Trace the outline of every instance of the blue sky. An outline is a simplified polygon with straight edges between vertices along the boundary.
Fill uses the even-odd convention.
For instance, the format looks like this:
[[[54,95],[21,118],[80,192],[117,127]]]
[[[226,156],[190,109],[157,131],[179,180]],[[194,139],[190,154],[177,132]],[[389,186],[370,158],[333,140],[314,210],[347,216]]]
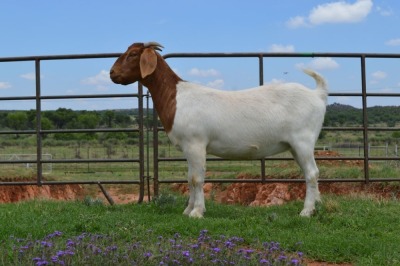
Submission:
[[[263,0],[245,1],[219,0],[186,1],[178,0],[128,1],[78,0],[60,1],[40,0],[34,1],[2,0],[0,4],[0,57],[123,52],[133,42],[157,41],[165,47],[163,54],[179,52],[342,52],[369,53],[400,53],[400,1],[378,0],[351,0],[339,1],[305,0],[299,1],[289,0],[269,1]],[[115,59],[88,60],[44,61],[41,66],[42,95],[123,93],[136,92],[136,85],[124,86],[112,84],[108,77],[108,72]],[[314,89],[314,82],[298,70],[304,66],[313,68],[326,77],[332,92],[360,92],[361,86],[360,63],[358,59],[333,58],[275,58],[265,59],[264,82],[300,82]],[[258,85],[258,67],[256,59],[168,59],[174,70],[184,79],[224,90],[238,90]],[[34,65],[31,61],[15,63],[0,63],[0,95],[5,96],[27,96],[35,94]],[[400,59],[367,59],[367,88],[369,92],[400,92]],[[131,108],[136,106],[133,99],[90,100],[89,99],[43,101],[43,109],[54,109],[61,107],[81,109]],[[19,109],[34,108],[34,103],[29,101],[2,101],[2,109]],[[368,98],[368,105],[399,105],[400,98]],[[338,102],[361,107],[361,99],[354,97],[330,97],[329,102]]]

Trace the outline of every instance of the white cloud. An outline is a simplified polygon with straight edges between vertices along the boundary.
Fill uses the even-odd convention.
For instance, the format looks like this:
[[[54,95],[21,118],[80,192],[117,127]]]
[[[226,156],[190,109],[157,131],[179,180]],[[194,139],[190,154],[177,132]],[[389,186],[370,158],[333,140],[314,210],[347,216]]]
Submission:
[[[312,61],[307,64],[301,63],[296,65],[297,68],[310,68],[316,70],[331,70],[335,69],[339,67],[339,65],[336,61],[329,57],[321,57],[319,58],[313,59]]]
[[[393,15],[393,12],[391,8],[386,8],[386,9],[379,6],[376,9],[379,14],[383,16],[389,16]]]
[[[21,74],[20,77],[28,80],[34,80],[36,79],[36,75],[35,72],[29,72],[31,73]],[[41,75],[41,79],[42,78],[45,76]]]
[[[217,79],[208,83],[207,84],[208,87],[219,89],[222,89],[224,85],[224,80],[220,79]]]
[[[11,88],[11,84],[8,82],[0,82],[0,89],[6,89]]]
[[[286,23],[287,27],[294,29],[295,28],[304,27],[309,26],[307,22],[306,23],[306,18],[301,16],[295,16],[297,17],[290,18]]]
[[[272,44],[269,48],[268,52],[278,52],[276,53],[285,52],[294,52],[295,50],[294,46],[292,45],[284,45],[276,44]]]
[[[309,17],[310,22],[315,25],[327,23],[352,23],[362,21],[370,12],[373,5],[372,0],[357,0],[354,4],[350,4],[343,1],[329,3],[320,5],[313,9],[310,14]]]
[[[311,67],[317,70],[328,70],[335,69],[339,67],[339,65],[336,61],[331,58],[327,57],[326,58],[320,57],[322,58],[317,58],[313,60],[310,64]]]
[[[372,0],[358,0],[352,4],[345,1],[338,1],[319,5],[311,10],[308,16],[309,17],[297,16],[289,19],[286,25],[290,28],[295,28],[307,26],[312,26],[330,23],[356,23],[361,21],[365,19],[371,11],[373,4]]]
[[[382,71],[375,71],[377,72],[373,72],[372,75],[373,79],[379,80],[384,79],[387,77],[387,73],[386,73]]]
[[[386,42],[385,44],[389,46],[400,46],[400,38],[396,38],[398,39],[392,39]]]
[[[189,71],[189,75],[197,77],[215,77],[220,75],[220,74],[217,70],[213,69],[209,69],[203,70],[197,68],[193,68]]]
[[[107,84],[111,84],[112,82],[109,76],[109,72],[105,70],[101,70],[97,75],[83,79],[82,82],[83,84],[90,85],[99,85],[103,86]]]

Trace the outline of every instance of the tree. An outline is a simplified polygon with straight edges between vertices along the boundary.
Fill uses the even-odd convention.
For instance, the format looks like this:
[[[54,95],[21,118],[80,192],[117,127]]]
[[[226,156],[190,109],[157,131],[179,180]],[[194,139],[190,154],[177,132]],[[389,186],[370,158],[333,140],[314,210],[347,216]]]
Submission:
[[[47,116],[54,124],[55,125],[57,129],[62,129],[66,127],[66,125],[75,119],[77,115],[72,109],[60,108],[59,108],[54,112],[48,113]]]
[[[123,114],[125,113],[118,112],[115,117],[115,119],[116,123],[123,127],[131,126],[133,123],[131,117],[127,114]]]
[[[112,128],[113,127],[113,123],[116,116],[114,111],[110,110],[108,110],[103,113],[103,122],[108,128]]]
[[[21,130],[26,129],[28,120],[28,117],[26,113],[21,111],[17,112],[13,112],[8,114],[7,117],[7,126],[15,130]]]
[[[93,129],[97,127],[100,121],[100,117],[94,112],[85,112],[77,116],[77,125],[79,128],[88,129]]]

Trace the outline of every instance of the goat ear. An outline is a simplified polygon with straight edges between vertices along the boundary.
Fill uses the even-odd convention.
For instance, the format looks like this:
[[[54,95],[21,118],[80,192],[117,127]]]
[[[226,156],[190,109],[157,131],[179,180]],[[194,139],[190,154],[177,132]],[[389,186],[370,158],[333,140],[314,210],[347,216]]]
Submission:
[[[142,78],[144,78],[153,73],[157,65],[157,56],[155,52],[152,48],[146,48],[141,55],[140,60],[140,69]]]

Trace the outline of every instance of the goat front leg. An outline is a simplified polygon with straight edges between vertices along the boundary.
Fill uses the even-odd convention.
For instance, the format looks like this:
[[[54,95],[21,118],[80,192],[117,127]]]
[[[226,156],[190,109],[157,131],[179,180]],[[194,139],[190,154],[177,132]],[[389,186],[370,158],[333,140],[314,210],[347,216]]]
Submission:
[[[190,216],[188,217],[202,218],[205,211],[204,193],[203,188],[205,173],[206,156],[205,149],[198,148],[192,147],[194,148],[188,149],[184,152],[188,162],[188,182],[190,193],[189,203],[184,212],[184,214]]]

